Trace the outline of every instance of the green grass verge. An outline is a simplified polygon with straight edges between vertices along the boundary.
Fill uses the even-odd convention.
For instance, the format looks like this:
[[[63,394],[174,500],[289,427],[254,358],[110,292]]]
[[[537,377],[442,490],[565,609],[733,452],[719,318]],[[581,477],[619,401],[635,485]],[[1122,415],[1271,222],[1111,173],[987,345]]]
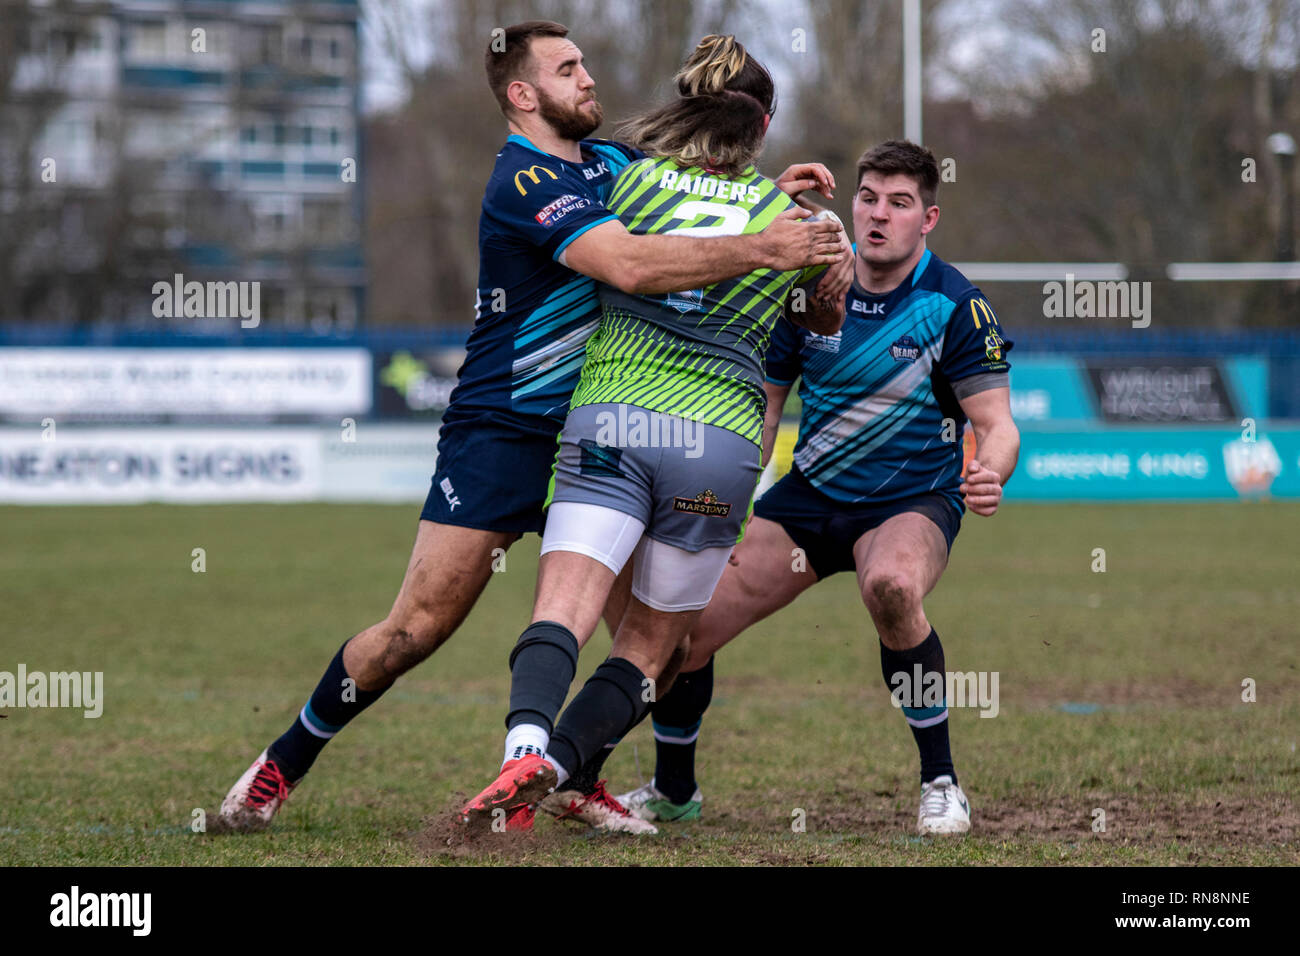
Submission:
[[[340,642],[387,612],[404,568],[416,522],[410,506],[265,506],[0,509],[0,669],[104,671],[106,702],[99,720],[65,710],[8,709],[0,721],[0,862],[23,865],[220,864],[1022,864],[1026,865],[1271,864],[1299,862],[1300,709],[1295,572],[1300,505],[1263,503],[1208,505],[1015,505],[991,521],[968,517],[946,576],[926,605],[954,670],[998,671],[1000,713],[985,720],[973,709],[952,711],[953,752],[976,819],[974,835],[957,841],[914,838],[916,750],[882,683],[876,637],[849,575],[827,581],[723,651],[698,753],[705,817],[648,839],[600,836],[543,819],[533,837],[490,837],[470,846],[448,837],[449,810],[489,778],[498,760],[508,679],[505,657],[528,616],[534,582],[536,537],[518,544],[459,634],[332,743],[269,834],[223,838],[190,832],[193,809],[214,807],[251,758],[289,724]],[[606,765],[612,789],[629,789],[653,771],[653,740],[642,726]],[[608,640],[600,634],[583,658],[581,679],[601,658]],[[206,572],[191,571],[193,548],[206,550]],[[1095,548],[1106,549],[1106,572],[1092,572]],[[1241,701],[1246,678],[1256,682],[1256,702]],[[1106,811],[1106,832],[1092,829],[1097,808]]]

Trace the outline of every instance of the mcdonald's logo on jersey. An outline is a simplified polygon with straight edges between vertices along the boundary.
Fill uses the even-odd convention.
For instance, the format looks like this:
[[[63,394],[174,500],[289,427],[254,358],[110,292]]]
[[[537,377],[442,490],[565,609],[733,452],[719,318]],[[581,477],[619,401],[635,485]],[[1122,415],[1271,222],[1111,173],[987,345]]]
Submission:
[[[514,182],[521,195],[526,195],[526,190],[521,181],[521,177],[526,177],[531,180],[533,184],[537,185],[540,181],[539,171],[546,174],[553,180],[557,180],[558,176],[547,168],[539,165],[532,165],[527,169],[521,170],[516,173],[514,178]]]
[[[977,330],[982,328],[981,320],[991,328],[999,324],[996,317],[988,303],[982,298],[974,298],[969,301],[975,327]]]

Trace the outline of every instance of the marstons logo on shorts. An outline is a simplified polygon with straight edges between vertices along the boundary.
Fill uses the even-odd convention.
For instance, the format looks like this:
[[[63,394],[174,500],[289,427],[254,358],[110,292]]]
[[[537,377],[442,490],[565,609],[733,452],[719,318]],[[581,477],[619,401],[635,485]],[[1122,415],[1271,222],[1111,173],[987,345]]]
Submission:
[[[536,213],[535,218],[538,223],[549,228],[572,212],[579,210],[591,205],[590,200],[571,194],[567,194],[554,200]]]
[[[732,504],[720,502],[715,492],[710,489],[696,495],[694,499],[679,497],[674,498],[674,510],[707,516],[728,516]]]
[[[921,349],[912,337],[905,335],[897,339],[889,348],[890,355],[897,361],[904,362],[915,362],[921,354]]]

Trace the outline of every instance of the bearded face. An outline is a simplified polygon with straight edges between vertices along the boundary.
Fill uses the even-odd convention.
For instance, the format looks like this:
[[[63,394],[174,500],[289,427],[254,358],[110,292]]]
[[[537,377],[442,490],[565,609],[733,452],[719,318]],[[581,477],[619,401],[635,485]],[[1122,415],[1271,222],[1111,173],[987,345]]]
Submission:
[[[592,92],[584,93],[582,101],[572,105],[551,97],[538,86],[537,91],[540,116],[550,125],[557,135],[567,140],[578,141],[589,136],[599,128],[603,120],[603,110]]]

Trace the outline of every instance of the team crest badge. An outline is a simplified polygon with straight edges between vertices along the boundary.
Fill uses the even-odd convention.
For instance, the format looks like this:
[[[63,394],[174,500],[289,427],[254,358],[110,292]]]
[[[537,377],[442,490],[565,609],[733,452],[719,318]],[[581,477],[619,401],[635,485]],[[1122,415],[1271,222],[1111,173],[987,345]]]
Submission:
[[[989,335],[986,336],[984,342],[986,349],[986,355],[989,360],[993,362],[998,362],[1002,360],[1004,340],[998,335],[996,331],[991,330]]]
[[[919,358],[921,350],[919,346],[912,337],[905,335],[898,339],[890,346],[889,353],[896,361],[905,362],[914,362]]]
[[[667,298],[667,305],[683,313],[699,310],[702,303],[702,288],[670,293]]]
[[[728,516],[732,504],[720,502],[715,492],[709,489],[692,498],[674,497],[674,510],[707,516]]]

